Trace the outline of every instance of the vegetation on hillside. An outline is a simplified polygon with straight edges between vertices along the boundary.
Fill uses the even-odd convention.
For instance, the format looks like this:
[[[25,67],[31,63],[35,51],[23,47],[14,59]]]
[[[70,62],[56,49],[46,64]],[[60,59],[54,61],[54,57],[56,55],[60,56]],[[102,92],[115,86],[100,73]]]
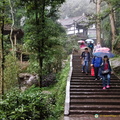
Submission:
[[[103,40],[104,45],[112,48],[118,55],[120,52],[120,13],[120,7],[119,0],[99,0],[100,2],[99,6],[101,10],[96,15],[95,10],[96,4],[96,0],[78,0],[67,0],[65,3],[65,0],[16,0],[1,0],[0,3],[0,74],[0,84],[2,99],[0,102],[0,119],[22,120],[26,119],[30,119],[34,120],[39,119],[54,120],[58,119],[63,111],[64,107],[65,89],[66,81],[69,69],[69,63],[64,67],[63,63],[71,53],[73,47],[77,49],[78,48],[77,43],[78,38],[75,36],[67,36],[64,28],[57,22],[60,16],[60,10],[62,13],[60,18],[70,17],[74,17],[82,15],[84,13],[88,14],[92,14],[94,19],[99,21],[99,26],[102,32]],[[26,72],[39,75],[39,88],[32,87],[24,92],[18,91],[20,81],[18,75],[22,72]],[[51,74],[55,74],[56,78],[56,84],[52,85],[51,87],[43,88],[43,84],[42,86],[44,76]],[[23,67],[19,57],[20,53],[22,54],[24,53],[29,56],[29,60],[26,62],[28,64],[24,67]],[[24,37],[20,39],[15,36],[21,31],[14,32],[15,28],[20,29],[24,32]],[[5,29],[6,25],[11,27],[6,33]]]
[[[53,86],[45,88],[39,89],[41,88],[36,88],[33,86],[25,91],[26,92],[21,92],[21,91],[15,88],[10,91],[4,95],[4,99],[0,101],[0,119],[3,120],[9,120],[7,119],[16,120],[24,120],[26,119],[31,120],[35,120],[39,119],[44,120],[54,120],[59,119],[62,113],[63,115],[64,108],[65,94],[66,82],[68,75],[69,69],[69,61],[68,61],[65,66],[63,70],[57,74],[57,80],[58,82]]]

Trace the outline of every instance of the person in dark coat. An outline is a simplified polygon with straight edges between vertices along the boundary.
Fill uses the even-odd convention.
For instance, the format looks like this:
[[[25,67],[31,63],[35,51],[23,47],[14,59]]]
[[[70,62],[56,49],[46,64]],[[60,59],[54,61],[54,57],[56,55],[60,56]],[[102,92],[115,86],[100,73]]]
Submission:
[[[85,49],[84,53],[83,51],[80,58],[84,59],[83,60],[82,65],[82,72],[84,73],[85,72],[87,76],[88,72],[88,67],[90,60],[90,51],[89,53],[88,48],[85,48]]]
[[[110,84],[111,72],[111,66],[110,65],[108,56],[104,56],[103,61],[101,68],[102,81],[103,85],[103,89],[110,88]]]
[[[91,41],[88,46],[91,50],[91,54],[92,54],[94,46],[94,45]]]

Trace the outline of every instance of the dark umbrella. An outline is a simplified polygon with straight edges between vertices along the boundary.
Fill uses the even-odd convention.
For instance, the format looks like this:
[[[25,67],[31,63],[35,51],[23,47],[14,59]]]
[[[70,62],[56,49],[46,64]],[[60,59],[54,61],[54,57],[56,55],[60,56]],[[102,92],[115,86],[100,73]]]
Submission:
[[[113,53],[109,52],[97,52],[92,54],[95,56],[100,57],[104,57],[106,55],[109,57],[107,58],[111,58],[115,56]]]

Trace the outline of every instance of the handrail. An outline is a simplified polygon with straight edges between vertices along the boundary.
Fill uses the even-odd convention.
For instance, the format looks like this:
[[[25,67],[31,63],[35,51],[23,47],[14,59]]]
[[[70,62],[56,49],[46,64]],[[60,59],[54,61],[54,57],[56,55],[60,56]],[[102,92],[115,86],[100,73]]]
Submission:
[[[72,59],[73,56],[71,54],[70,59],[70,69],[67,80],[66,91],[65,104],[64,110],[64,114],[65,116],[69,115],[70,103],[70,82],[73,68],[72,67],[72,61],[73,57]]]

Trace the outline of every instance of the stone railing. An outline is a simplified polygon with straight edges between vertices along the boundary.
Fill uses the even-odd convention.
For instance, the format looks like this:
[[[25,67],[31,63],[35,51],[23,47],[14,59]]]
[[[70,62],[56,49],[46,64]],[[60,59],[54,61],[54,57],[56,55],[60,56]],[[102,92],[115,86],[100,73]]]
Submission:
[[[65,105],[64,110],[64,114],[65,116],[69,115],[70,103],[70,82],[73,68],[72,67],[72,56],[71,54],[70,63],[70,69],[69,74],[67,79],[66,92]]]

